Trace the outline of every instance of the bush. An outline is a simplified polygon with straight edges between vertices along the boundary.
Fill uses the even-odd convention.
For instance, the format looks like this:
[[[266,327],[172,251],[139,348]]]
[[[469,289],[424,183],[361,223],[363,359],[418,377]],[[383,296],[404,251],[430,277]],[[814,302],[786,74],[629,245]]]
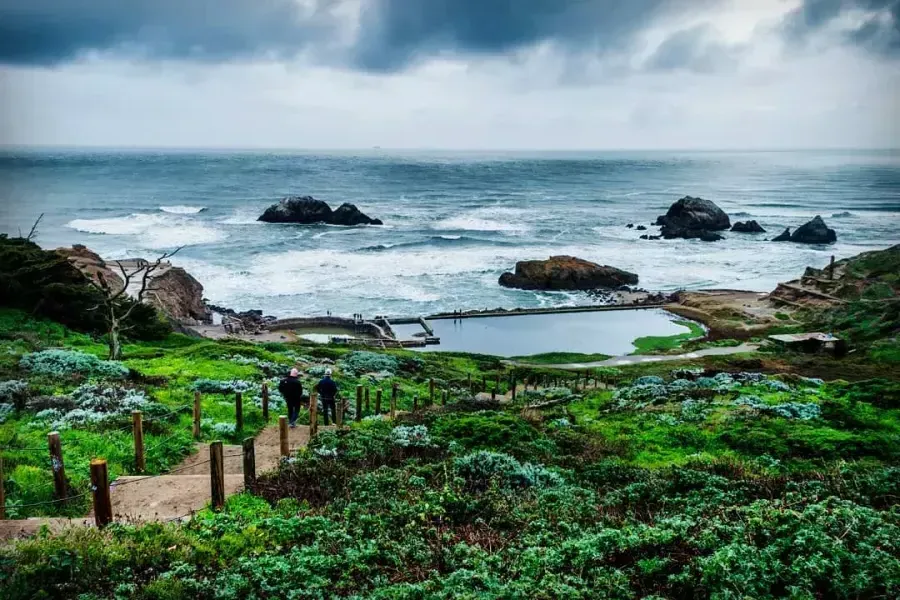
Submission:
[[[28,354],[22,357],[20,364],[22,368],[33,373],[59,378],[68,378],[75,374],[87,377],[95,377],[107,379],[123,379],[127,377],[130,370],[119,362],[101,360],[94,355],[70,350],[52,349]]]
[[[391,433],[392,442],[396,445],[402,447],[421,447],[425,448],[434,446],[427,429],[424,425],[406,426],[401,425],[394,428]]]
[[[229,381],[223,380],[214,380],[206,378],[196,379],[192,386],[192,390],[206,394],[227,394],[239,392],[244,393],[251,390],[255,387],[254,383],[242,380],[233,380]]]
[[[506,487],[551,487],[563,485],[564,481],[560,475],[541,466],[528,463],[522,464],[514,458],[506,454],[488,451],[479,451],[454,459],[454,467],[458,475],[463,478],[475,489],[486,489],[492,480],[496,481]]]
[[[351,376],[358,376],[365,373],[385,372],[394,375],[400,367],[399,361],[391,355],[375,353],[366,351],[355,351],[349,353],[336,364],[347,374]]]

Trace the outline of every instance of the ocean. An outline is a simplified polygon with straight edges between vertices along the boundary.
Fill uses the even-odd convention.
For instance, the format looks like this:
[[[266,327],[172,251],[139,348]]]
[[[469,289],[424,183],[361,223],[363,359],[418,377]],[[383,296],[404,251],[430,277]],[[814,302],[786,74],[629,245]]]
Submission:
[[[38,215],[44,214],[35,240],[46,248],[83,243],[106,258],[147,257],[184,245],[172,262],[186,268],[203,284],[209,301],[239,310],[256,309],[278,316],[323,314],[412,315],[447,310],[575,305],[592,302],[586,294],[519,291],[500,288],[496,279],[519,260],[568,254],[638,273],[641,287],[651,290],[725,288],[767,291],[780,281],[799,276],[807,265],[824,266],[832,253],[839,258],[900,243],[900,151],[662,152],[404,152],[376,150],[353,152],[6,150],[0,154],[0,232],[27,232]],[[769,232],[762,236],[726,232],[726,240],[710,243],[695,240],[645,241],[627,223],[649,225],[685,194],[713,200],[735,220],[756,219]],[[300,226],[257,223],[256,219],[267,206],[288,195],[312,195],[336,207],[346,201],[386,223],[381,227]],[[787,226],[796,227],[819,213],[838,234],[838,243],[825,247],[765,242]]]

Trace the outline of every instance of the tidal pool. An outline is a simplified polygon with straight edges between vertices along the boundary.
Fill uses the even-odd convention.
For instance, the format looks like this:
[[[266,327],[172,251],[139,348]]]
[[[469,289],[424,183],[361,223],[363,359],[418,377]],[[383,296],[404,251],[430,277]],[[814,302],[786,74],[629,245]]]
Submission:
[[[646,336],[669,336],[689,332],[687,328],[674,322],[678,317],[660,309],[543,314],[459,319],[437,319],[428,321],[441,344],[413,349],[421,351],[448,351],[478,353],[504,357],[526,356],[551,352],[598,353],[614,356],[629,354],[634,351],[633,340]],[[392,326],[398,339],[412,339],[423,331],[419,324]]]

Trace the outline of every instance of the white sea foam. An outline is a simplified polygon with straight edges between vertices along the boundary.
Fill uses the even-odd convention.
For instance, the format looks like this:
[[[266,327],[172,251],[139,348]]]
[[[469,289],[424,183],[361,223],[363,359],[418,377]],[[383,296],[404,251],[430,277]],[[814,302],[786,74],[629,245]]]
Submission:
[[[522,234],[531,230],[531,226],[526,221],[530,215],[530,211],[506,207],[484,207],[444,219],[433,224],[431,228],[441,230],[460,230],[490,232],[497,232],[511,234]]]
[[[171,206],[160,206],[159,210],[166,213],[183,215],[198,214],[207,209],[204,207],[191,206],[181,205],[175,205]]]
[[[208,225],[180,216],[173,216],[166,214],[158,214],[135,213],[124,217],[93,219],[77,219],[69,222],[66,226],[81,232],[114,236],[134,236],[138,245],[151,249],[169,248],[173,246],[188,246],[215,243],[224,240],[227,236],[224,232]]]

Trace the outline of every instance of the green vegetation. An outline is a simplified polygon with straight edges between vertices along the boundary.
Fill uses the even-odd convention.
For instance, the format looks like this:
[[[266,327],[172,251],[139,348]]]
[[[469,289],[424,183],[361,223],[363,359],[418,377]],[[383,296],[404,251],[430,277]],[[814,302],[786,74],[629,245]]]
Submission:
[[[694,321],[682,320],[677,320],[675,323],[689,329],[686,333],[677,334],[670,336],[649,336],[637,338],[633,343],[636,349],[632,354],[661,354],[668,353],[675,350],[680,350],[683,343],[694,339],[703,337],[706,333],[703,327]]]
[[[557,352],[545,353],[523,356],[512,357],[512,360],[526,364],[539,365],[547,365],[576,363],[599,362],[612,358],[608,355],[595,353]]]

